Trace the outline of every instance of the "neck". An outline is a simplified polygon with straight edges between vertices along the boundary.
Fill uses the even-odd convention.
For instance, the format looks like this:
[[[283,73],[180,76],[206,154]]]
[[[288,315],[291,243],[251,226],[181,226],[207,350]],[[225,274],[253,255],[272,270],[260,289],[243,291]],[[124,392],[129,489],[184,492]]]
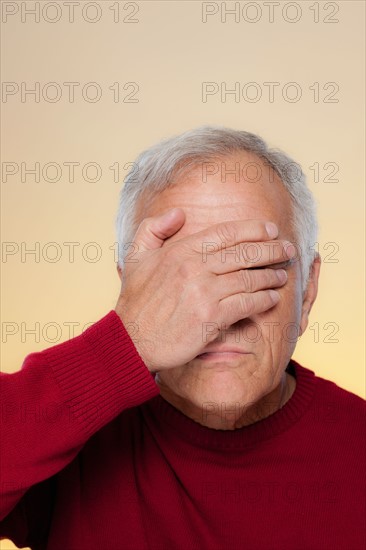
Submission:
[[[199,407],[194,406],[191,402],[172,392],[168,387],[161,383],[158,374],[155,379],[159,387],[161,396],[172,405],[188,417],[204,426],[214,429],[227,430],[233,430],[253,424],[273,414],[284,406],[294,393],[296,386],[296,379],[285,371],[279,385],[271,392],[244,410],[240,409],[240,414],[227,415],[211,414],[203,418],[202,411]]]

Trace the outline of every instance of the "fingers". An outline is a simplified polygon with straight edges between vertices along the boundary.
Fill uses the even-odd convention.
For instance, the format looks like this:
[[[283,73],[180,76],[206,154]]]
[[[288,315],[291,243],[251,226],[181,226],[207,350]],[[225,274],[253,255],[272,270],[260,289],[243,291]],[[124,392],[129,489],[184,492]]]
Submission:
[[[134,237],[134,243],[138,246],[137,250],[140,252],[159,248],[163,245],[164,240],[176,233],[181,228],[185,221],[185,212],[180,208],[173,208],[159,216],[146,218],[142,221]]]
[[[280,298],[279,293],[275,290],[269,289],[271,290],[262,290],[252,293],[240,293],[228,297],[220,302],[219,307],[220,320],[229,326],[252,315],[266,311],[277,304]]]
[[[222,222],[188,237],[189,241],[189,246],[197,252],[203,252],[205,247],[210,250],[214,244],[217,250],[231,247],[244,242],[248,242],[267,241],[271,239],[275,239],[278,235],[278,228],[274,223],[260,220],[241,220],[239,221],[232,221]]]
[[[277,238],[278,228],[274,223],[261,220],[243,220],[241,221],[229,221],[218,224],[180,240],[183,254],[186,247],[190,253],[194,250],[200,257],[205,264],[209,259],[211,272],[218,274],[237,270],[239,261],[241,268],[256,267],[278,262],[289,258],[278,245],[282,241],[272,241],[271,248],[275,252],[272,255],[269,246],[265,249],[263,245],[269,245],[269,240]],[[185,224],[185,212],[180,208],[174,208],[157,217],[145,218],[141,223],[134,238],[134,242],[138,247],[139,252],[160,248],[164,241],[176,233]],[[256,258],[259,254],[260,258]]]
[[[239,221],[229,221],[218,224],[180,240],[182,251],[196,252],[196,258],[204,264],[205,269],[217,275],[246,268],[255,268],[287,261],[296,255],[296,249],[290,242],[276,239],[279,230],[275,224],[261,220],[241,220]]]
[[[212,290],[220,300],[239,293],[251,293],[266,289],[282,287],[287,282],[287,274],[285,270],[281,269],[269,269],[251,270],[246,269],[218,276],[212,284]]]
[[[288,241],[280,240],[274,241],[246,243],[241,243],[230,249],[226,248],[220,251],[202,257],[202,261],[208,265],[210,271],[218,275],[244,269],[249,269],[283,263],[296,256],[296,248]]]

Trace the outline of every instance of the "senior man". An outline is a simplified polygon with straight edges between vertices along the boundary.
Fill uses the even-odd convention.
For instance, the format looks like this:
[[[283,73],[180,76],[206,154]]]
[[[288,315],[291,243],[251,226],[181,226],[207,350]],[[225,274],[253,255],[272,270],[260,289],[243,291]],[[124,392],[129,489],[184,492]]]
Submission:
[[[122,283],[116,308],[76,338],[27,357],[20,372],[2,375],[3,425],[1,536],[11,538],[17,545],[50,550],[196,549],[201,550],[365,550],[365,401],[291,360],[299,336],[304,332],[317,293],[320,259],[313,251],[317,226],[313,199],[301,171],[286,154],[270,148],[255,134],[218,127],[203,127],[165,141],[140,154],[123,189],[117,223],[121,255],[118,268]]]

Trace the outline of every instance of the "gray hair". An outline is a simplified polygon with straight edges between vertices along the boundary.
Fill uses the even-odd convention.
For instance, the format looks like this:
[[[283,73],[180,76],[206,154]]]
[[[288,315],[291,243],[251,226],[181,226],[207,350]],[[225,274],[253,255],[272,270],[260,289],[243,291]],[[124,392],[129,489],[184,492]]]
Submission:
[[[300,166],[281,150],[269,148],[263,139],[256,134],[227,128],[220,126],[203,126],[162,141],[144,151],[139,155],[125,179],[124,185],[121,191],[116,223],[116,229],[118,245],[118,265],[123,268],[126,255],[141,220],[135,219],[138,202],[144,197],[150,199],[174,184],[174,179],[205,161],[217,159],[241,150],[254,154],[267,166],[271,167],[282,181],[290,196],[293,207],[290,222],[297,237],[298,256],[300,257],[303,286],[303,291],[306,287],[315,253],[312,247],[316,244],[318,228],[315,203],[314,198],[306,183],[306,178]]]

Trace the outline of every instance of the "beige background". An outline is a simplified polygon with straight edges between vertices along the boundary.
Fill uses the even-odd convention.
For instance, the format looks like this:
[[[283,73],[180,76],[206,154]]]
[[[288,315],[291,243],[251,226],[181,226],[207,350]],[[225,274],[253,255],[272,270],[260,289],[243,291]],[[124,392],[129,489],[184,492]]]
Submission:
[[[45,20],[55,18],[56,9],[49,6],[36,23],[31,15],[22,22],[22,9],[34,7],[34,2],[12,2],[20,11],[2,22],[2,80],[31,88],[37,82],[46,95],[48,82],[57,82],[63,93],[58,103],[28,96],[22,103],[20,92],[2,98],[2,164],[12,162],[19,167],[18,173],[2,181],[2,246],[19,252],[1,258],[2,370],[7,372],[18,371],[26,355],[69,338],[69,323],[75,323],[75,336],[86,324],[97,320],[114,308],[120,287],[111,247],[115,241],[114,220],[126,166],[144,148],[165,137],[208,122],[254,132],[292,155],[304,168],[318,203],[320,227],[319,250],[323,258],[319,297],[309,322],[312,328],[300,339],[294,356],[300,363],[358,395],[365,396],[364,333],[364,135],[364,14],[364,1],[318,2],[283,2],[275,9],[273,22],[269,22],[269,8],[262,2],[241,2],[239,22],[231,15],[222,23],[220,10],[202,22],[202,2],[119,2],[120,22],[113,22],[115,2],[104,1],[97,3],[101,20],[93,24],[83,19],[81,10],[88,2],[81,2],[72,24],[63,2],[58,2],[60,21],[51,24]],[[229,95],[222,102],[218,93],[202,101],[202,82],[226,83],[228,89],[254,81],[262,89],[262,98],[255,103]],[[54,183],[28,175],[21,181],[21,162],[30,167],[39,161],[41,169],[52,161],[62,167],[62,177]],[[80,90],[89,82],[97,82],[102,92],[101,100],[95,103],[84,100]],[[281,91],[288,82],[296,82],[303,95],[297,103],[283,99]],[[82,166],[96,162],[102,171],[101,179],[93,183],[82,177]],[[90,242],[97,242],[102,255],[98,262],[85,261],[81,249]],[[137,103],[122,102],[134,87],[122,88],[129,82],[138,83]],[[39,263],[30,254],[22,260],[21,249],[33,247],[40,242]],[[68,102],[68,89],[63,82],[78,82],[74,103]],[[268,89],[263,82],[278,82],[273,102],[268,101]],[[42,255],[52,259],[55,250],[46,245],[55,241],[61,256],[58,262],[46,261]],[[109,87],[119,81],[122,100],[115,102]],[[332,81],[340,88],[333,97],[337,102],[323,101],[335,87],[323,88]],[[69,181],[66,162],[77,162],[74,182]],[[76,242],[75,261],[70,263],[66,242]],[[336,163],[339,169],[334,181],[327,181],[333,166],[326,163]],[[92,20],[98,12],[92,5],[83,13]],[[259,5],[263,16],[254,24],[245,20],[254,18]],[[116,182],[110,166],[119,164],[120,176]],[[38,324],[40,338],[25,332]],[[96,249],[84,247],[84,256],[91,259]],[[319,182],[314,179],[314,163],[320,165]],[[319,102],[314,101],[314,85],[319,82]],[[301,18],[295,23],[284,20],[294,18],[301,8]],[[210,2],[210,10],[220,9],[221,3]],[[1,549],[13,548],[10,542],[2,541]],[[314,4],[319,10],[319,22],[315,20]],[[96,173],[90,167],[89,180]],[[48,88],[50,98],[55,89]]]

